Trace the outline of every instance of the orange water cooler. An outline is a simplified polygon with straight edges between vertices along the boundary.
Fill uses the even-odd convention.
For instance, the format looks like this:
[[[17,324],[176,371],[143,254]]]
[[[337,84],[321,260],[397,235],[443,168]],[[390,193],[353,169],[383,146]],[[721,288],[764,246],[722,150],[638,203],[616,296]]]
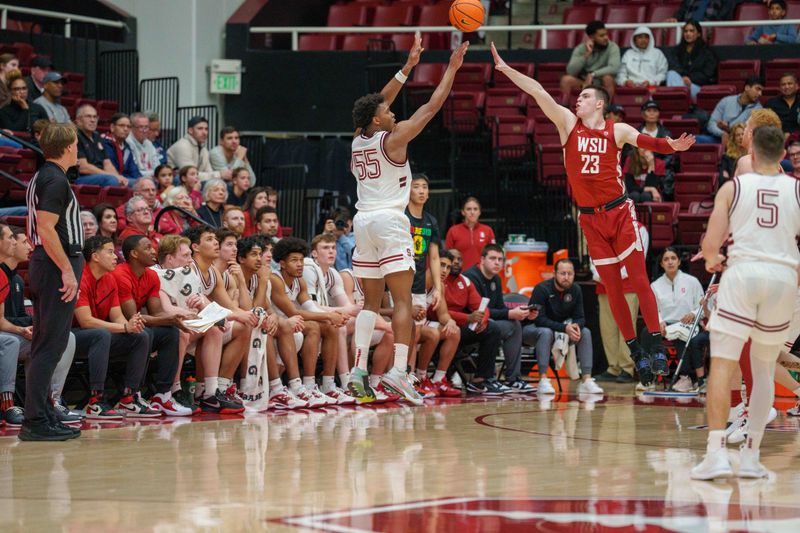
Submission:
[[[547,263],[547,243],[536,242],[528,243],[508,243],[504,246],[506,259],[505,266],[501,274],[504,293],[516,292],[527,295],[531,294],[535,286],[545,279],[552,277],[553,267]],[[565,248],[554,252],[553,257],[554,262],[568,257],[568,252]]]

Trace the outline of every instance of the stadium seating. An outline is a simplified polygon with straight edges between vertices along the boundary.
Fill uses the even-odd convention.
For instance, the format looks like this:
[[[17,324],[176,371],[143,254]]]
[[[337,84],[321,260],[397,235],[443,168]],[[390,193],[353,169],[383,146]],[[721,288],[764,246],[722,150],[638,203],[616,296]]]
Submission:
[[[595,20],[602,20],[603,18],[604,9],[602,6],[590,5],[585,6],[575,7],[569,7],[564,10],[562,21],[562,24],[587,24]]]
[[[724,85],[711,85],[703,86],[701,90],[698,94],[696,102],[698,107],[710,113],[712,112],[721,98],[738,93],[737,87],[734,85],[726,84]]]
[[[692,202],[703,202],[707,201],[713,197],[717,177],[717,173],[701,172],[682,172],[675,175],[675,184],[674,197],[675,201],[679,203],[681,208],[681,213],[688,211]]]
[[[753,29],[746,27],[714,27],[709,42],[712,46],[731,45],[743,45],[747,36]]]
[[[643,5],[620,4],[606,7],[606,17],[604,22],[607,24],[622,23],[633,23],[645,20],[646,16],[647,6]]]
[[[332,51],[337,49],[337,36],[333,34],[306,34],[299,37],[298,49],[301,51]]]
[[[718,144],[696,144],[692,149],[678,153],[678,159],[681,171],[692,173],[696,172],[717,173],[719,164],[723,151],[722,146]]]
[[[691,102],[688,88],[682,87],[666,87],[658,86],[652,96],[659,105],[661,109],[661,116],[680,115],[687,113],[689,109]]]
[[[410,26],[415,24],[415,6],[400,2],[389,5],[383,5],[375,8],[371,25],[379,27],[386,26],[399,26],[406,25]]]
[[[659,250],[671,245],[675,242],[675,236],[676,222],[678,218],[679,206],[678,202],[644,202],[636,205],[637,216],[647,228],[650,238],[650,249]]]
[[[780,80],[780,77],[785,73],[793,73],[800,78],[800,60],[795,58],[793,59],[773,59],[766,62],[764,70],[765,78],[765,82],[768,87],[777,86]]]
[[[718,83],[723,84],[734,85],[740,91],[743,89],[745,81],[748,77],[760,74],[761,66],[760,60],[727,60],[718,62]]]

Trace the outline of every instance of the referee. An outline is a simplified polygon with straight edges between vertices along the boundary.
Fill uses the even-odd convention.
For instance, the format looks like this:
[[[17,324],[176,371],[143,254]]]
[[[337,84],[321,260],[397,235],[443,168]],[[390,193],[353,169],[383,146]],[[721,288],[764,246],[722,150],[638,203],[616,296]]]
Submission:
[[[50,123],[41,133],[40,144],[46,160],[29,184],[26,195],[29,239],[34,247],[29,266],[30,289],[34,307],[33,334],[29,367],[26,372],[25,420],[18,438],[27,441],[60,441],[80,437],[80,430],[69,427],[59,422],[49,400],[49,386],[55,368],[68,342],[83,264],[82,252],[83,236],[79,205],[70,187],[65,171],[77,164],[77,131],[72,123]]]

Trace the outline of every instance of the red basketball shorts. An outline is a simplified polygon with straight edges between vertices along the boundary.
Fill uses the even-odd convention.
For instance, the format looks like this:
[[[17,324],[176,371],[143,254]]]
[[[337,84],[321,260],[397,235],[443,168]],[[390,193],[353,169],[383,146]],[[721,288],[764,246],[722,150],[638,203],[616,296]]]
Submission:
[[[583,213],[579,214],[579,222],[586,238],[591,259],[598,266],[620,263],[635,251],[643,251],[643,245],[637,227],[635,209],[633,201],[629,199],[627,201],[605,212],[588,214]]]

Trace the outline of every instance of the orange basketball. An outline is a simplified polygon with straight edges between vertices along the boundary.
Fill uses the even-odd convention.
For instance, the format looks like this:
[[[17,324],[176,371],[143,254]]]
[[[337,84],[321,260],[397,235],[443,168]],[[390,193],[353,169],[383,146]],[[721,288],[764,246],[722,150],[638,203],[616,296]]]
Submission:
[[[456,28],[464,32],[472,32],[476,31],[483,25],[485,16],[485,11],[483,6],[479,0],[455,0],[451,5],[449,12],[449,19],[451,24]]]

